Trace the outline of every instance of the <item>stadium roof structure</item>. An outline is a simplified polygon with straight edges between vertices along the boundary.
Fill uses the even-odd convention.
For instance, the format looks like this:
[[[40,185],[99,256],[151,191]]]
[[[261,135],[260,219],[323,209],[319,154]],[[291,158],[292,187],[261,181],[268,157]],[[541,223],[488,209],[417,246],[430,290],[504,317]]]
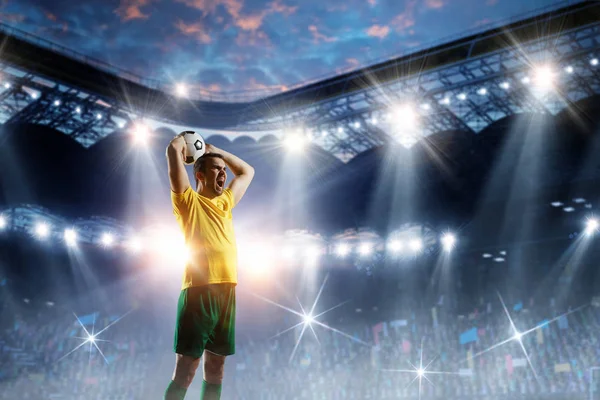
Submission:
[[[5,26],[0,26],[0,37],[3,43],[0,65],[2,72],[0,87],[0,123],[33,123],[51,126],[87,146],[114,132],[125,129],[137,118],[149,118],[163,123],[184,126],[211,134],[235,131],[257,138],[275,132],[285,134],[295,130],[343,161],[348,161],[358,154],[378,146],[399,142],[407,147],[426,136],[442,131],[461,131],[477,133],[495,121],[518,113],[538,113],[554,115],[571,104],[600,93],[600,2],[569,2],[565,7],[548,11],[526,19],[315,83],[280,94],[251,100],[257,93],[240,94],[233,103],[208,97],[201,100],[178,97],[155,81],[146,80],[67,50],[35,37]]]

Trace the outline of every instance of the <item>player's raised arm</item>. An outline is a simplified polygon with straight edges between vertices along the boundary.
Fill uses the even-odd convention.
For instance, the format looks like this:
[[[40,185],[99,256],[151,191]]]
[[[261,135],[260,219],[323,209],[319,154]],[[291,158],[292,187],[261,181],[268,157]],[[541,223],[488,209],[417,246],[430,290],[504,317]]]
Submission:
[[[232,192],[234,199],[234,203],[237,204],[244,195],[254,176],[254,168],[238,157],[226,151],[209,144],[206,144],[206,153],[216,153],[222,156],[227,166],[235,176],[228,186],[228,187]]]
[[[189,178],[186,171],[184,161],[184,152],[186,144],[182,136],[176,136],[169,144],[166,151],[166,155],[168,163],[168,171],[171,189],[174,193],[183,193],[190,185]]]

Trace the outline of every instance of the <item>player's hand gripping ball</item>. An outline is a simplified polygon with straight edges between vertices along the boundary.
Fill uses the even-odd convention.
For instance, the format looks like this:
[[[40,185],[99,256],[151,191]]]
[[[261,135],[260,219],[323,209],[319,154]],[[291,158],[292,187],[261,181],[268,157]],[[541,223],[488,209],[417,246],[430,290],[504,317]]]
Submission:
[[[184,159],[185,164],[189,165],[194,164],[195,161],[204,154],[205,154],[206,148],[204,139],[197,133],[193,131],[185,131],[179,134],[183,137],[185,142]]]

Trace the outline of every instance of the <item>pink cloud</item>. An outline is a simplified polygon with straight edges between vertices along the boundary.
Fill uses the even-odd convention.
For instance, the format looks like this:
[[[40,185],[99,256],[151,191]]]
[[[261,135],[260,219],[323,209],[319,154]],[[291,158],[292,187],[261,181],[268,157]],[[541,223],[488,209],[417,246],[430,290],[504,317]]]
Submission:
[[[190,24],[186,24],[184,21],[180,20],[175,25],[178,30],[183,34],[187,36],[191,36],[201,43],[206,44],[210,43],[213,40],[200,22]]]
[[[188,7],[197,9],[203,12],[204,15],[210,14],[215,12],[218,6],[223,6],[230,15],[234,18],[238,18],[243,7],[243,0],[176,0],[176,1],[184,4]]]
[[[348,58],[345,60],[347,64],[349,64],[350,67],[356,67],[361,63],[355,58]]]
[[[44,12],[44,13],[47,19],[53,22],[56,22],[57,20],[57,16],[50,12]]]
[[[439,9],[443,7],[444,7],[445,3],[444,0],[426,0],[426,7],[432,9]]]
[[[368,0],[368,2],[371,6],[375,6],[377,2],[377,0]]]
[[[373,25],[366,30],[367,35],[373,37],[377,37],[381,39],[386,37],[389,34],[390,30],[388,26]]]
[[[259,29],[262,25],[263,20],[265,16],[264,11],[263,13],[246,16],[242,16],[238,17],[235,21],[235,25],[240,28],[247,31],[255,31]]]
[[[309,30],[312,34],[314,43],[325,42],[333,42],[337,41],[337,37],[330,37],[324,34],[320,33],[318,28],[314,25],[310,25],[308,28]]]
[[[144,14],[141,10],[142,7],[147,6],[150,0],[121,0],[118,8],[114,11],[120,18],[123,22],[136,19],[145,19],[149,18],[149,14]]]
[[[397,32],[402,32],[415,24],[414,9],[415,11],[416,0],[411,0],[406,3],[405,10],[400,14],[399,14],[391,21],[391,25],[395,28]]]
[[[298,6],[287,6],[284,4],[282,4],[280,0],[276,0],[270,3],[269,2],[268,10],[271,12],[283,14],[287,16],[288,16],[296,12],[298,8]]]
[[[251,77],[247,84],[243,87],[247,90],[270,90],[282,92],[288,90],[288,87],[284,85],[269,85],[259,82],[257,82],[255,78]]]
[[[259,46],[262,48],[271,48],[272,46],[270,39],[266,33],[262,31],[240,31],[236,38],[236,44],[241,47],[255,46]]]

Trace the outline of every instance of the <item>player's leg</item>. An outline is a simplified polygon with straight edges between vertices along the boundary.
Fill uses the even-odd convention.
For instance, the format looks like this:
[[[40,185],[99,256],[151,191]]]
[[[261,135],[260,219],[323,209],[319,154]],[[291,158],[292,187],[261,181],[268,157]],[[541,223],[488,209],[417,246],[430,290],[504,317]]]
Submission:
[[[205,345],[218,320],[211,310],[210,304],[211,296],[207,287],[192,287],[181,291],[178,304],[174,342],[174,351],[176,355],[176,365],[172,380],[165,393],[164,400],[182,400],[193,379],[203,353]]]
[[[213,285],[211,293],[218,312],[218,321],[205,346],[204,357],[204,376],[201,400],[219,400],[223,381],[225,358],[235,353],[235,286],[227,284]]]
[[[200,358],[180,354],[176,354],[176,364],[172,379],[165,393],[164,400],[183,400],[188,389],[192,382],[200,362]]]
[[[206,350],[204,351],[203,374],[203,382],[200,399],[203,400],[218,400],[220,399],[222,384],[224,373],[225,356],[218,355]]]

